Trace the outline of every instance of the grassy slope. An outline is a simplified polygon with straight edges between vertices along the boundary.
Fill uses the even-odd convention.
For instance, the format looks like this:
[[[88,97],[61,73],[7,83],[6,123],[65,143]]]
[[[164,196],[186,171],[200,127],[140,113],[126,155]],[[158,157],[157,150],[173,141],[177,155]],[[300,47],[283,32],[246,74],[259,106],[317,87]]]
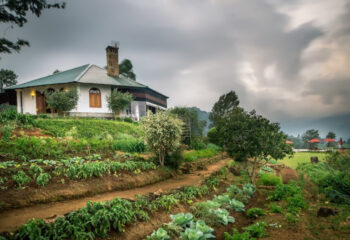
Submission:
[[[277,161],[281,163],[282,163],[294,169],[298,166],[299,163],[310,162],[310,157],[314,157],[312,156],[318,157],[319,161],[323,161],[325,159],[326,153],[320,152],[297,152],[291,157],[293,158],[285,157],[284,159],[280,160]]]
[[[71,130],[74,127],[76,127],[79,138],[90,138],[94,136],[98,136],[102,134],[107,133],[115,137],[121,137],[122,134],[133,135],[131,136],[137,137],[141,135],[139,127],[136,123],[130,123],[118,121],[95,119],[36,119],[35,122],[36,127],[40,128],[44,130],[44,132],[56,137],[61,137],[65,136],[66,132]]]

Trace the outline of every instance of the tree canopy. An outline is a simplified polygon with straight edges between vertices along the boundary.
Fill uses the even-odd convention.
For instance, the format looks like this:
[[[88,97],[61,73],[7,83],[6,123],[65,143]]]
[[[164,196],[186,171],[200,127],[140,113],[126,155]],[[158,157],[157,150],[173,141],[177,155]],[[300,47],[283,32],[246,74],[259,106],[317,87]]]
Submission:
[[[319,131],[314,129],[310,129],[308,130],[302,135],[302,139],[304,143],[304,145],[308,147],[309,148],[316,148],[317,144],[318,143],[309,143],[308,141],[315,138],[318,139],[320,138]]]
[[[202,137],[203,136],[203,132],[206,125],[206,121],[203,121],[199,120],[198,113],[194,108],[182,107],[175,107],[171,109],[170,108],[170,112],[175,115],[183,121],[184,121],[184,124],[189,124],[191,129],[191,138],[194,139],[198,137]],[[186,144],[189,144],[189,139],[184,140]]]
[[[107,102],[108,104],[108,108],[114,113],[115,117],[119,115],[126,107],[130,105],[133,100],[133,96],[131,94],[127,92],[125,93],[121,92],[116,89],[114,89],[111,94],[111,95],[106,97]]]
[[[44,0],[27,0],[23,1],[13,0],[6,0],[0,2],[0,20],[1,24],[9,24],[9,27],[13,28],[14,25],[21,27],[27,22],[27,14],[30,12],[39,18],[44,9],[57,8],[65,8],[65,2],[57,3],[50,3],[50,1]],[[29,42],[25,40],[21,39],[17,39],[17,41],[13,41],[6,38],[0,38],[0,53],[11,53],[14,51],[19,52],[22,46],[29,46]]]
[[[239,104],[238,96],[237,95],[234,91],[230,91],[229,93],[222,95],[216,103],[215,103],[209,116],[210,121],[212,122],[212,126],[216,126],[217,125],[219,120],[224,117],[230,114]]]
[[[133,66],[132,62],[128,59],[124,59],[119,65],[119,72],[120,74],[125,76],[131,79],[136,80],[136,75],[133,71]]]
[[[149,111],[148,116],[143,117],[141,120],[141,126],[143,130],[144,134],[145,141],[152,152],[153,151],[155,153],[158,159],[161,166],[164,166],[165,162],[165,156],[176,149],[177,149],[180,144],[181,139],[182,127],[183,122],[174,116],[174,115],[167,111],[168,112],[159,112],[155,114],[150,113]]]
[[[59,113],[65,113],[75,108],[78,102],[79,97],[77,93],[77,89],[73,87],[66,91],[56,91],[52,92],[50,91],[46,91],[45,96],[46,94],[46,101],[49,108],[51,108]]]
[[[18,84],[17,83],[17,80],[16,80],[18,76],[11,70],[3,69],[1,69],[0,72],[0,93],[2,93],[4,88],[7,87]]]

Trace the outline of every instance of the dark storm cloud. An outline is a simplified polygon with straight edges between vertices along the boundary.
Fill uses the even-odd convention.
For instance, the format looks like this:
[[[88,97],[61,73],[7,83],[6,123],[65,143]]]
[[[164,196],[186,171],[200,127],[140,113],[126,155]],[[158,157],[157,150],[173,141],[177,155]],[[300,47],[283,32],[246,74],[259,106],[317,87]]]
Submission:
[[[20,76],[21,82],[52,73],[57,68],[62,70],[88,63],[92,63],[102,66],[106,65],[104,48],[113,39],[121,42],[120,52],[121,58],[130,58],[134,64],[138,80],[168,95],[170,105],[195,105],[208,111],[221,94],[234,89],[238,94],[243,106],[248,109],[254,109],[276,121],[306,117],[326,116],[335,113],[349,113],[350,109],[346,109],[348,97],[345,93],[349,88],[349,73],[344,66],[349,63],[350,50],[348,46],[350,32],[349,7],[344,0],[318,1],[246,0],[193,0],[154,0],[150,1],[136,0],[103,1],[83,0],[68,1],[66,10],[47,10],[40,18],[30,17],[29,23],[23,28],[6,31],[6,36],[13,38],[21,37],[31,41],[31,47],[23,49],[20,54],[4,55],[1,60],[1,67],[12,69]],[[332,5],[338,9],[346,8],[344,12],[332,11]],[[322,12],[314,14],[314,9]],[[325,21],[330,15],[332,20]],[[290,27],[292,22],[298,23]],[[0,32],[6,27],[2,25]]]

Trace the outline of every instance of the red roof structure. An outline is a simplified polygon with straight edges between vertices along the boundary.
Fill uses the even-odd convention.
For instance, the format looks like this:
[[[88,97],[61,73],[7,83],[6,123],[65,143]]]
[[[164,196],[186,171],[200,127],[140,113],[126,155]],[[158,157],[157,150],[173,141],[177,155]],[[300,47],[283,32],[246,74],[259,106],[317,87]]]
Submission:
[[[319,143],[320,141],[321,140],[314,138],[316,139],[312,139],[307,142],[311,143]]]
[[[322,141],[326,142],[336,142],[336,140],[331,138],[328,138]]]
[[[286,140],[286,144],[293,144],[293,142],[288,140]]]

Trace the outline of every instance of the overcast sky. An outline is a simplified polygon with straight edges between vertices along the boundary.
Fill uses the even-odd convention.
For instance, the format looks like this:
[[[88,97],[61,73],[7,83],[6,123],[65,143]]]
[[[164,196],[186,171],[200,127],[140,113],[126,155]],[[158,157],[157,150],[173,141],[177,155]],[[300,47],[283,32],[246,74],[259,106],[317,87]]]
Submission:
[[[232,90],[237,92],[242,106],[248,110],[253,109],[272,120],[281,122],[284,129],[295,134],[307,127],[301,123],[336,116],[346,122],[350,122],[350,3],[346,0],[172,0],[69,0],[65,10],[46,10],[39,19],[30,15],[29,22],[22,28],[8,29],[6,25],[0,27],[1,34],[10,39],[22,38],[30,41],[31,48],[23,48],[20,54],[2,55],[0,60],[1,68],[13,69],[19,76],[19,83],[50,74],[56,69],[64,70],[89,63],[98,65],[102,67],[106,65],[105,48],[112,40],[120,41],[120,59],[129,58],[134,64],[137,80],[169,96],[169,106],[197,106],[209,112],[220,95]],[[350,128],[347,123],[343,135],[350,136]],[[333,122],[329,121],[329,130],[333,130]]]

